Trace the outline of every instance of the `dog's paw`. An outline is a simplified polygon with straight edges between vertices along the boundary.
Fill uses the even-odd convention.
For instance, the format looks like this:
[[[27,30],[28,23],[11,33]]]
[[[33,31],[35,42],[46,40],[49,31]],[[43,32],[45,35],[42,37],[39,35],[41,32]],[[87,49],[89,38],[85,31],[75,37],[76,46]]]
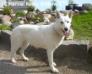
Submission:
[[[57,68],[53,67],[51,70],[53,71],[51,72],[58,73],[59,73],[59,70]]]
[[[11,60],[12,63],[16,63],[17,62],[13,57]]]
[[[25,57],[23,57],[24,62],[25,61],[29,61],[29,58]]]

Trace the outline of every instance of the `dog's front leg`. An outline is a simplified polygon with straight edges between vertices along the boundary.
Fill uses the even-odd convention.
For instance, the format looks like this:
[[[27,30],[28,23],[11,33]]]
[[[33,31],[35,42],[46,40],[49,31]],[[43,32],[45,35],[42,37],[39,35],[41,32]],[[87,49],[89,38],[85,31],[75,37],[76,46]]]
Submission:
[[[53,73],[54,72],[59,72],[57,68],[55,68],[55,64],[56,65],[54,61],[53,63],[53,51],[49,50],[47,50],[47,53],[49,65]]]

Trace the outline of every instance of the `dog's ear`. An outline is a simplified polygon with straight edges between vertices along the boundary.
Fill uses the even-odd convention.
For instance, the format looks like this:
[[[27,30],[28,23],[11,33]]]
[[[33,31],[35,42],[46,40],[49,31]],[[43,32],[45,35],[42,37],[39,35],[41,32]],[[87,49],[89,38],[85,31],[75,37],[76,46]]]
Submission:
[[[68,14],[69,18],[71,18],[72,20],[73,15],[73,11],[72,10],[68,12],[70,13]]]
[[[60,12],[55,13],[57,14],[57,18],[59,18],[63,16],[64,16],[64,14]]]
[[[56,13],[58,19],[59,17],[60,19],[60,15],[59,12]]]
[[[71,10],[69,10],[63,13],[65,14],[63,15],[67,16],[72,19],[73,15],[73,11]]]

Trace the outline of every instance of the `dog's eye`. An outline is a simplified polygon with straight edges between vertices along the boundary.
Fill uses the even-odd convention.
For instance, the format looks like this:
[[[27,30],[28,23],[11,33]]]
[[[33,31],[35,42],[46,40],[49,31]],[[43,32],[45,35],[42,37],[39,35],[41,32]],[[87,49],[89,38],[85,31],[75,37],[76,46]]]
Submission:
[[[63,24],[63,21],[59,22],[62,24]]]

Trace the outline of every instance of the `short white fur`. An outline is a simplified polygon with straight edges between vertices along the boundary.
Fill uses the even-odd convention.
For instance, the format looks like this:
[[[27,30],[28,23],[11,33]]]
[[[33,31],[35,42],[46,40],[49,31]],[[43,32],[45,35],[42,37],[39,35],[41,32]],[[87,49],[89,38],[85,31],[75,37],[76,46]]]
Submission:
[[[54,72],[59,72],[57,68],[55,67],[56,65],[54,61],[53,60],[53,54],[57,47],[59,47],[62,43],[65,37],[64,33],[62,32],[64,32],[64,28],[67,27],[69,32],[71,24],[71,19],[70,17],[66,15],[66,16],[59,14],[60,17],[56,19],[56,21],[55,22],[48,25],[34,25],[26,24],[17,26],[12,32],[11,39],[11,61],[14,63],[16,63],[16,57],[15,59],[16,55],[16,51],[21,47],[21,51],[20,52],[23,58],[23,59],[28,61],[29,60],[24,54],[24,50],[30,45],[31,45],[37,48],[42,48],[46,49],[48,58],[49,65],[51,70]],[[62,21],[63,23],[60,22]],[[40,51],[39,49],[38,51]]]

